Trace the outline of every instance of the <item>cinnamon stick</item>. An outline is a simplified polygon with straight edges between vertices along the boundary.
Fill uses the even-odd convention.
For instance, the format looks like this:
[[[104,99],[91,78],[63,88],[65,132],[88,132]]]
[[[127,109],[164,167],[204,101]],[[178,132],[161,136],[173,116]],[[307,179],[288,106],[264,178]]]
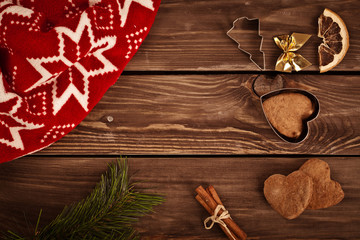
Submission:
[[[211,184],[207,189],[207,190],[216,202],[219,205],[223,205],[223,204],[220,199],[215,189]]]
[[[209,193],[207,193],[205,189],[200,185],[200,186],[195,189],[197,190],[195,190],[198,194],[205,202],[210,208],[212,212],[211,214],[213,214],[218,204],[215,201],[211,196]]]
[[[202,198],[198,195],[196,195],[195,199],[203,206],[210,215],[213,215],[212,211],[208,205],[206,204],[204,200],[202,200]]]
[[[211,184],[206,190],[208,191],[218,205],[223,205],[223,204],[220,198],[215,189]],[[246,233],[234,222],[233,221],[234,225],[233,227],[237,229],[236,234],[236,235],[242,239],[246,239],[247,237]]]
[[[213,214],[210,208],[205,202],[199,195],[196,195],[195,199],[205,208],[210,215],[214,215]],[[220,227],[230,240],[231,240],[235,239],[231,236],[234,236],[236,240],[240,240],[241,239],[237,238],[235,234],[230,230],[230,234],[223,225],[219,225]]]
[[[198,194],[206,204],[207,204],[211,211],[212,215],[218,204],[210,194],[201,186],[195,189]],[[224,222],[230,230],[232,232],[239,238],[242,240],[245,240],[247,236],[245,232],[230,218],[225,218],[227,219],[223,219]],[[219,202],[221,202],[221,201],[218,195],[213,187],[212,188],[214,193],[217,197]],[[219,210],[219,214],[222,214],[223,210]]]

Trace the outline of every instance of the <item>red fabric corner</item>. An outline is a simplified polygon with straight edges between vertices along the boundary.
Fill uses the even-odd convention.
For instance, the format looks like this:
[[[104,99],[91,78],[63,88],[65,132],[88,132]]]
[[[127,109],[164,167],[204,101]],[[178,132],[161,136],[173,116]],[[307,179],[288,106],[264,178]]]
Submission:
[[[160,0],[29,0],[17,1],[3,0],[0,4],[0,157],[0,163],[8,161],[40,150],[60,139],[78,125],[98,102],[109,87],[115,83],[126,65],[136,52],[148,33],[151,27],[160,4]],[[15,4],[21,2],[21,6]]]

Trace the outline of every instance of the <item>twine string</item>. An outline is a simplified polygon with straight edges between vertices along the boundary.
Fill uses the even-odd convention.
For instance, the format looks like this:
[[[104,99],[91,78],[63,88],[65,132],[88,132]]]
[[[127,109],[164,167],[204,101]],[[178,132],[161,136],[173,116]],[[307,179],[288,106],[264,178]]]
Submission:
[[[224,219],[231,218],[229,213],[225,208],[223,205],[217,205],[213,215],[205,219],[204,222],[205,229],[209,230],[210,229],[214,226],[215,223],[217,223],[224,227],[231,237],[235,240],[237,240],[236,239],[228,228],[226,224],[223,220]],[[218,217],[218,214],[220,210],[224,210],[223,211]],[[208,223],[210,220],[211,222],[210,226],[208,226]]]

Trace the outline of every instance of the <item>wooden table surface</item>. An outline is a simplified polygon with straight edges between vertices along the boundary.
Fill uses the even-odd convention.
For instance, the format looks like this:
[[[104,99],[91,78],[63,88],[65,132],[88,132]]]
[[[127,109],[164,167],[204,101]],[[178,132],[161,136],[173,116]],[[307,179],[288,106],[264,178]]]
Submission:
[[[35,223],[39,210],[43,209],[41,225],[47,224],[66,205],[84,198],[93,188],[109,163],[121,155],[128,156],[133,181],[143,181],[137,189],[150,188],[151,192],[165,194],[167,201],[155,209],[156,213],[142,218],[137,226],[144,239],[227,239],[220,229],[205,230],[202,222],[209,214],[194,200],[197,185],[214,185],[234,219],[247,233],[250,239],[360,239],[360,41],[359,0],[338,1],[306,0],[301,2],[288,0],[238,0],[206,1],[164,0],[148,37],[115,85],[111,87],[99,103],[78,127],[58,142],[40,152],[0,165],[0,230],[13,229],[24,232],[29,231],[27,223]],[[286,175],[300,167],[306,160],[315,156],[328,162],[332,171],[332,177],[342,184],[346,196],[340,204],[326,209],[306,211],[295,220],[286,220],[274,211],[265,200],[262,190],[264,180],[272,174],[278,173]],[[309,124],[310,133],[306,140],[298,144],[285,143],[271,130],[262,112],[259,99],[254,92],[254,81],[270,82],[274,79],[280,81],[283,86],[303,89],[312,92],[320,101],[320,116]],[[326,6],[336,12],[346,21],[350,37],[350,48],[342,63],[328,73],[319,74],[317,48],[322,39],[317,38],[317,18]],[[260,71],[226,34],[235,19],[244,16],[260,19],[266,57],[266,71]],[[312,34],[312,39],[298,52],[314,64],[303,72],[288,74],[274,72],[275,61],[281,52],[272,41],[272,36],[300,32]]]

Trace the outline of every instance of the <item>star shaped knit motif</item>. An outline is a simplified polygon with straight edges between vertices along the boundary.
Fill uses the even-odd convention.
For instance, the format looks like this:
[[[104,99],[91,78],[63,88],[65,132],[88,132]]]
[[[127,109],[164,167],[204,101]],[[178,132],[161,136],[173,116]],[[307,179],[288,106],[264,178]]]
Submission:
[[[26,92],[51,81],[53,81],[53,114],[56,115],[70,98],[73,95],[85,111],[88,111],[89,87],[89,78],[95,76],[119,70],[103,55],[103,52],[114,47],[116,40],[116,36],[107,36],[96,40],[92,29],[92,25],[87,13],[85,11],[81,16],[76,30],[74,31],[66,27],[56,27],[55,29],[58,34],[59,42],[59,54],[56,56],[37,58],[28,58],[29,63],[40,73],[41,77],[35,84],[26,90]],[[75,61],[80,59],[80,52],[79,43],[83,36],[87,35],[90,47],[86,53],[81,53],[85,57],[93,56],[102,63],[103,67],[101,68],[89,70],[82,64],[86,61]],[[64,66],[68,68],[65,70],[69,75],[69,84],[59,97],[58,86],[57,78],[61,74],[66,74],[63,70]],[[65,36],[76,44],[76,54],[78,58],[69,59],[65,54]],[[71,70],[76,69],[82,74],[83,89],[79,89],[73,82]],[[60,71],[53,74],[45,67],[47,63],[56,63]]]
[[[83,120],[106,92],[119,78],[125,67],[137,51],[149,32],[160,4],[160,0],[0,0],[0,46],[2,50],[0,65],[0,163],[8,161],[40,150],[57,141],[67,134]]]
[[[0,73],[0,104],[2,103],[9,104],[10,102],[11,110],[8,112],[6,108],[4,110],[0,109],[0,122],[1,128],[6,128],[8,131],[7,137],[2,136],[0,139],[0,143],[5,144],[9,146],[17,149],[24,150],[24,146],[23,141],[20,134],[20,131],[25,130],[31,130],[43,127],[43,125],[40,125],[29,123],[13,115],[18,111],[16,110],[21,106],[22,100],[19,96],[14,93],[7,92],[5,88],[3,75],[4,74]]]

